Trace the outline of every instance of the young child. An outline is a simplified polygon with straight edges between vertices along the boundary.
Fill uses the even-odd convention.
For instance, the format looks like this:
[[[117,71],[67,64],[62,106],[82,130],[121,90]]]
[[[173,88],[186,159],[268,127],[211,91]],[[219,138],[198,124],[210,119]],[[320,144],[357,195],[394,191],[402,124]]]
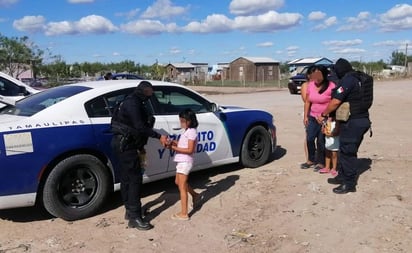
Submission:
[[[179,141],[173,140],[168,147],[176,152],[174,161],[177,162],[176,169],[176,175],[175,182],[179,189],[181,204],[181,212],[172,215],[172,219],[179,220],[189,220],[188,211],[188,192],[192,197],[194,207],[199,200],[200,194],[195,192],[188,183],[188,176],[193,166],[193,156],[196,146],[198,120],[197,122],[196,114],[191,109],[187,109],[179,113],[179,117],[181,128],[184,129],[184,133],[180,135]]]
[[[339,146],[339,138],[338,134],[339,130],[338,123],[333,117],[329,117],[323,126],[323,131],[325,135],[325,167],[318,171],[321,173],[329,173],[336,177],[338,173],[336,169],[337,165]]]

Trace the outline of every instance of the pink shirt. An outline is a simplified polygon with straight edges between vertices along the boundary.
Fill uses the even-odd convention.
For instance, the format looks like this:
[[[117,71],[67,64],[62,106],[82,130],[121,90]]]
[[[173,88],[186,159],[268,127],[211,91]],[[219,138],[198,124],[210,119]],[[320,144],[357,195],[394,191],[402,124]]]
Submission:
[[[193,140],[196,141],[197,137],[197,132],[196,128],[189,128],[185,130],[185,131],[180,137],[178,141],[177,147],[186,148],[188,148],[189,140]],[[193,163],[193,154],[188,154],[176,153],[174,160],[176,162],[186,162]]]
[[[331,101],[332,89],[334,89],[336,85],[332,82],[329,82],[329,85],[327,89],[321,94],[320,95],[318,91],[316,85],[313,80],[308,84],[307,91],[307,92],[310,104],[311,103],[309,115],[313,117],[315,117],[320,116],[322,112],[326,109],[330,101]]]

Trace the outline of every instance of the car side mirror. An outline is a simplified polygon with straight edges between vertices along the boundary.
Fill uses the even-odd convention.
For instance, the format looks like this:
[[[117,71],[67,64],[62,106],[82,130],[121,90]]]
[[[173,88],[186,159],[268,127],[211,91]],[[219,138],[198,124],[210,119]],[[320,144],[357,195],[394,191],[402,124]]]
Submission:
[[[211,103],[210,106],[212,112],[215,112],[219,110],[219,106],[215,103]]]
[[[21,86],[19,86],[19,95],[21,95],[26,96],[30,94],[25,87]]]

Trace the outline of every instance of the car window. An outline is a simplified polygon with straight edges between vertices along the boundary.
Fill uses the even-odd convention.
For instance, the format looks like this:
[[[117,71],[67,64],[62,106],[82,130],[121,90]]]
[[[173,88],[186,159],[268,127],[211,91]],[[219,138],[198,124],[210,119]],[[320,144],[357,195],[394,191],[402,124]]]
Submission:
[[[11,81],[6,79],[2,77],[0,77],[0,95],[5,96],[20,96],[25,95],[24,92],[24,88],[17,85]]]
[[[15,106],[8,106],[0,110],[0,114],[7,114],[23,116],[31,116],[46,108],[50,106],[58,103],[74,95],[82,92],[91,88],[87,87],[81,86],[61,86],[55,88],[49,89],[32,95],[21,100],[17,102]]]
[[[200,96],[186,89],[180,87],[168,86],[154,86],[154,94],[151,101],[153,108],[155,114],[164,115],[168,115],[177,114],[185,109],[190,108],[196,113],[210,112],[211,106],[209,102]]]
[[[134,88],[128,88],[126,89],[118,90],[114,92],[107,93],[91,100],[85,103],[85,108],[88,116],[92,118],[97,117],[111,117],[114,110],[127,96],[133,92]]]

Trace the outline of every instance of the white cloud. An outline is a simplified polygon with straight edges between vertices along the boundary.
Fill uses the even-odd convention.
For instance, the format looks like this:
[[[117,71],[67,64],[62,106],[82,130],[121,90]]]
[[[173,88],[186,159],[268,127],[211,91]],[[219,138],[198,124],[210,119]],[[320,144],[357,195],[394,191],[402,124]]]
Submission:
[[[126,19],[131,19],[135,17],[136,15],[137,17],[137,15],[140,10],[141,9],[136,8],[136,9],[131,10],[127,12],[122,13],[122,12],[115,13],[115,16],[124,17],[128,18]]]
[[[274,45],[273,42],[263,42],[256,45],[259,47],[272,47]]]
[[[47,29],[45,33],[45,34],[49,36],[64,35],[76,34],[77,33],[74,27],[73,23],[66,21],[62,21],[60,22],[51,22],[47,24]]]
[[[270,11],[264,14],[255,16],[239,16],[234,19],[234,28],[244,31],[253,32],[272,32],[289,28],[298,25],[302,18],[302,15],[295,13],[278,13],[274,11]]]
[[[366,52],[366,50],[358,48],[342,48],[340,49],[336,49],[332,50],[333,53],[340,54],[357,54]]]
[[[334,15],[333,17],[330,17],[323,21],[323,23],[316,26],[312,29],[317,31],[326,29],[336,24],[337,24],[337,19]]]
[[[157,0],[153,5],[148,7],[143,13],[140,18],[147,19],[158,18],[163,19],[167,19],[171,17],[179,16],[187,12],[189,8],[190,7],[187,7],[173,6],[170,0]]]
[[[177,32],[180,30],[179,29],[175,23],[166,24],[166,25],[159,21],[153,20],[136,20],[138,21],[133,21],[123,25],[120,26],[121,30],[127,33],[139,35],[155,35],[160,34],[166,32]]]
[[[319,11],[316,11],[312,12],[308,15],[308,19],[311,21],[317,21],[322,20],[326,17],[326,13]]]
[[[70,34],[101,34],[114,32],[119,29],[111,23],[111,21],[101,16],[94,15],[90,15],[82,18],[76,22],[63,21],[59,22],[51,22],[47,24],[46,35],[51,36]]]
[[[92,3],[96,0],[68,0],[68,2],[73,4],[84,3]]]
[[[2,6],[6,7],[4,6],[9,6],[14,4],[18,2],[20,0],[0,0],[0,7]]]
[[[395,31],[412,29],[412,6],[407,4],[398,4],[385,13],[381,15],[380,16],[380,21],[379,19],[381,30],[384,31]]]
[[[252,1],[248,0],[232,0],[229,6],[230,11],[232,14],[239,15],[247,15],[264,13],[268,11],[269,10],[276,10],[283,6],[285,1],[281,0],[256,0]]]
[[[231,30],[232,30],[233,25],[233,21],[226,17],[226,16],[219,14],[215,14],[208,16],[205,21],[199,22],[195,21],[188,24],[183,28],[184,31],[198,33],[218,33],[227,32]]]
[[[180,49],[176,47],[173,47],[169,49],[169,53],[173,55],[180,54],[181,52],[181,50]]]
[[[286,48],[287,55],[288,57],[292,57],[292,56],[296,55],[300,48],[297,46],[290,46]]]
[[[323,45],[333,47],[342,47],[353,46],[362,44],[363,41],[359,39],[355,39],[353,40],[336,40],[326,41],[322,42]]]
[[[299,50],[299,47],[297,46],[290,46],[285,49],[288,51],[294,51]]]
[[[411,44],[411,41],[407,40],[399,41],[390,40],[386,40],[386,41],[377,42],[372,45],[377,46],[381,46],[396,47],[403,46],[403,47],[407,44]]]
[[[38,15],[40,16],[26,16],[13,22],[13,27],[18,30],[21,31],[32,33],[41,32],[43,31],[45,27],[45,23],[46,19],[42,16]]]
[[[361,12],[355,17],[350,17],[346,19],[347,23],[348,24],[343,25],[336,30],[338,31],[363,31],[367,30],[372,22],[369,17],[370,17],[370,13],[368,12]]]

